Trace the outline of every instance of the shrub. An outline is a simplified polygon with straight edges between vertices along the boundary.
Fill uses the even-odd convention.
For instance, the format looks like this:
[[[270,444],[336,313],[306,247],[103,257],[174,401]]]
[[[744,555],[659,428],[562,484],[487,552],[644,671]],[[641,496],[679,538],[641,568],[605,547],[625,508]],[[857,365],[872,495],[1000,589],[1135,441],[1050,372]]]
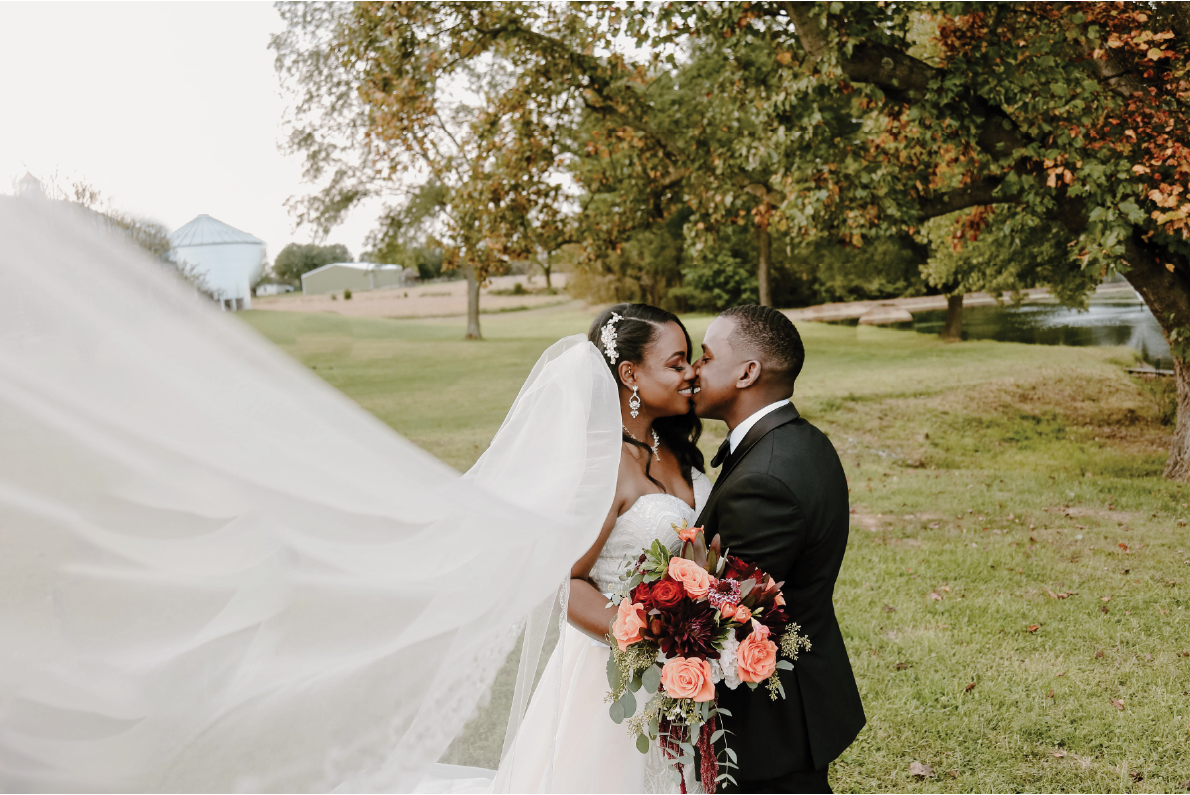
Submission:
[[[689,308],[696,311],[718,311],[741,304],[750,304],[758,302],[758,285],[755,268],[745,263],[730,253],[721,251],[703,258],[684,274],[684,285],[669,290],[669,297],[684,300]]]
[[[352,293],[350,289],[344,289],[344,300],[352,300]]]

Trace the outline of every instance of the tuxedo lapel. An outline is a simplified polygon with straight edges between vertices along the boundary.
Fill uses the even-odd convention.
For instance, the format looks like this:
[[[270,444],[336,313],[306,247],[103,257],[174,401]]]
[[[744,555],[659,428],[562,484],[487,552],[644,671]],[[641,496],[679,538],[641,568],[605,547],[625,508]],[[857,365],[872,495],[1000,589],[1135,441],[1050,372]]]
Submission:
[[[712,490],[712,494],[738,464],[757,443],[768,433],[778,427],[799,418],[800,414],[791,402],[789,404],[773,411],[763,417],[752,427],[738,446],[735,452],[728,455]]]

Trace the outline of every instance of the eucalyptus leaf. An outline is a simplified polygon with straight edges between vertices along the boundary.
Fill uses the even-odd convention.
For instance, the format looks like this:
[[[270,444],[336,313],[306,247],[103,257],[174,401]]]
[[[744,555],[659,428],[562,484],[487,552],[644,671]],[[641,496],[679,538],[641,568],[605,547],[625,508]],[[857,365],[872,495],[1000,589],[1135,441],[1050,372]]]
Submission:
[[[631,691],[626,690],[619,700],[615,703],[621,704],[625,718],[630,717],[635,713],[637,707],[637,703],[635,698]]]
[[[641,677],[642,684],[645,690],[649,693],[656,693],[660,687],[661,675],[661,671],[658,667],[654,665],[644,671]]]
[[[649,738],[644,735],[638,735],[636,741],[636,748],[643,754],[647,754],[649,750],[650,746]]]
[[[710,742],[712,743],[718,742],[725,734],[725,730],[719,729],[712,734]]]
[[[621,724],[627,716],[625,715],[624,708],[620,700],[612,703],[609,708],[609,714],[613,722],[617,724]]]
[[[782,670],[792,670],[795,666],[788,660],[781,659],[776,664],[776,668]]]
[[[610,687],[614,690],[620,687],[621,681],[621,675],[615,659],[615,655],[613,652],[609,657],[607,665],[607,677]]]
[[[725,752],[730,760],[733,762],[738,762],[736,754],[730,747],[725,747]]]
[[[640,676],[634,676],[627,684],[627,690],[628,690],[634,693],[640,689],[642,683]]]

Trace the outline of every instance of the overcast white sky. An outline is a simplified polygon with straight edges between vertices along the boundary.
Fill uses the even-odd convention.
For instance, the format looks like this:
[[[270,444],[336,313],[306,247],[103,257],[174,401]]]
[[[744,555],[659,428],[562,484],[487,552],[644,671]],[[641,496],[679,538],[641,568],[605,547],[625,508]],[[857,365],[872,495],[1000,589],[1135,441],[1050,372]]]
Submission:
[[[266,240],[270,261],[288,241],[310,242],[311,232],[296,231],[283,203],[288,196],[307,192],[300,178],[300,159],[282,155],[277,148],[285,102],[280,94],[267,39],[282,26],[271,2],[0,2],[0,193],[11,193],[14,180],[29,171],[43,180],[56,171],[64,185],[81,177],[102,191],[117,208],[161,221],[172,231],[202,212]],[[376,218],[362,211],[329,236],[328,242],[344,242],[356,257]]]

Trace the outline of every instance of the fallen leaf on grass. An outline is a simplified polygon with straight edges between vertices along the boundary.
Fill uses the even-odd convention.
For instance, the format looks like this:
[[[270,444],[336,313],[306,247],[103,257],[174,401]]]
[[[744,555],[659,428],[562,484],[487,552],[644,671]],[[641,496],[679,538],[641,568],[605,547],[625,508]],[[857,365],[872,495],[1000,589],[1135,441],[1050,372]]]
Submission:
[[[1179,787],[1184,790],[1190,791],[1190,779],[1188,779],[1179,783]]]
[[[965,692],[969,692],[973,690],[976,686],[978,682],[972,682],[965,686]]]
[[[1030,633],[1034,633],[1040,629],[1041,624],[1033,624],[1028,627],[1026,631]]]
[[[1105,613],[1106,614],[1110,612],[1109,609],[1106,605],[1102,605],[1099,609],[1101,613]]]
[[[953,778],[957,778],[960,772],[956,769],[952,769],[947,771],[949,775]]]
[[[882,610],[887,613],[891,613],[896,611],[896,608],[884,603]]]
[[[1125,702],[1121,699],[1109,699],[1110,703],[1118,710],[1123,711],[1125,708]]]
[[[899,671],[907,669],[911,667],[912,663],[903,662],[899,662],[894,665],[894,669]]]
[[[928,594],[928,598],[934,601],[941,601],[943,597],[937,591],[933,591]]]
[[[909,764],[909,773],[914,776],[923,778],[928,777],[934,777],[934,771],[932,766],[923,764],[915,761]]]
[[[1066,599],[1077,594],[1077,592],[1067,591],[1056,593],[1045,587],[1046,592],[1050,598],[1058,600]]]
[[[1138,783],[1144,780],[1144,774],[1140,771],[1130,771],[1130,776],[1133,780],[1133,781]]]
[[[1126,552],[1128,551],[1128,545],[1125,543],[1121,542],[1116,545],[1123,551]]]
[[[1059,750],[1051,755],[1055,758],[1063,758],[1067,756],[1067,753],[1063,750]]]
[[[1055,691],[1051,689],[1048,693],[1047,697],[1051,699],[1053,699],[1055,695]]]
[[[1103,650],[1097,650],[1094,655],[1095,658],[1102,658],[1106,655],[1105,654]]]
[[[1106,595],[1102,597],[1101,596],[1101,601],[1106,603],[1110,601],[1112,597],[1110,595]]]

